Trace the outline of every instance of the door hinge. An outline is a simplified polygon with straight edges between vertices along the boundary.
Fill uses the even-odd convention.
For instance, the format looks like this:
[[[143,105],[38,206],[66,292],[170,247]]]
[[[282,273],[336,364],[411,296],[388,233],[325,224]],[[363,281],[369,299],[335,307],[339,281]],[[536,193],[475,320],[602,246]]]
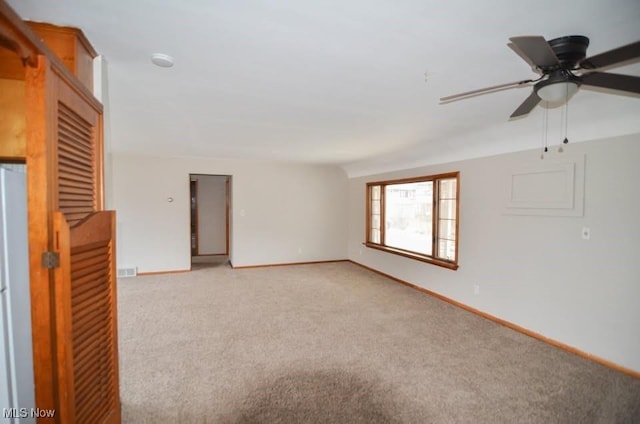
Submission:
[[[60,263],[60,257],[58,252],[47,251],[42,254],[42,266],[47,269],[53,269],[59,267]]]

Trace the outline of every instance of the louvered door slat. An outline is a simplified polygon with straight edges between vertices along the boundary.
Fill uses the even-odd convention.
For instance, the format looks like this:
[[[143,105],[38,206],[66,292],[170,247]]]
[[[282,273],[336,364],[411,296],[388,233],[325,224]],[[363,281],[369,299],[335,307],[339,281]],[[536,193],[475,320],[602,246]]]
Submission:
[[[99,356],[99,352],[105,348],[110,338],[108,334],[102,326],[97,326],[93,332],[85,333],[88,336],[79,341],[74,342],[79,346],[74,351],[74,356],[78,357],[74,363],[74,376],[76,379],[76,389],[79,396],[83,391],[84,385],[94,386],[93,376],[97,376],[96,372],[89,375],[85,375],[81,372],[88,367],[92,367],[96,364],[101,362],[101,359],[96,361],[96,356]]]
[[[77,178],[70,175],[66,175],[65,177],[59,177],[59,186],[72,189],[81,189],[85,192],[93,193],[93,188],[87,187],[86,181],[83,179]],[[61,187],[59,190],[63,190]]]
[[[101,284],[106,281],[108,282],[109,276],[105,275],[100,267],[105,265],[95,264],[93,271],[87,272],[83,272],[82,276],[74,278],[74,280],[77,284],[72,294],[71,301],[73,305],[81,304],[87,297],[87,292],[104,290],[104,288]]]
[[[76,138],[81,140],[91,135],[91,132],[88,126],[87,128],[83,127],[83,123],[82,119],[76,120],[72,119],[67,115],[65,118],[67,121],[76,126],[70,126],[62,128],[61,130],[70,137]],[[90,150],[85,148],[84,150],[90,153]],[[81,150],[82,148],[80,145],[79,147]]]
[[[74,133],[69,133],[60,128],[61,133],[65,134],[66,136],[71,137],[75,139],[76,143],[72,144],[67,143],[60,146],[61,149],[78,157],[81,157],[89,161],[93,156],[93,152],[90,151],[87,146],[85,146],[81,143],[82,139],[78,138]]]
[[[98,417],[104,417],[113,408],[112,403],[104,404],[100,403],[101,399],[99,398],[104,394],[100,392],[95,392],[92,397],[88,398],[85,402],[88,406],[84,408],[79,411],[78,420],[80,423],[84,422],[91,423],[98,422]]]
[[[93,167],[89,164],[84,163],[80,158],[75,158],[62,156],[65,152],[61,150],[59,158],[59,164],[65,171],[68,170],[73,172],[77,175],[92,177],[93,175]]]
[[[69,209],[69,212],[73,213],[89,211],[89,213],[93,212],[92,208],[85,204],[85,199],[83,198],[78,199],[74,197],[75,198],[65,199],[62,203],[66,209]]]
[[[83,183],[72,180],[66,179],[62,180],[62,178],[60,182],[59,192],[67,194],[78,194],[93,197],[93,191],[86,188]]]
[[[91,288],[87,289],[81,294],[77,295],[72,298],[72,307],[82,307],[85,302],[91,302],[96,297],[105,295],[105,294],[100,286],[106,283],[106,278],[98,278]],[[80,325],[79,321],[77,325]],[[74,329],[76,327],[74,324]]]
[[[85,255],[82,260],[82,264],[76,269],[72,275],[72,279],[81,278],[89,274],[93,273],[97,271],[101,271],[103,266],[102,261],[104,257],[103,254],[109,253],[107,249],[101,249],[96,252],[101,254],[93,255]]]
[[[111,336],[108,332],[102,331],[103,327],[97,320],[93,320],[88,323],[87,327],[83,329],[83,333],[80,332],[76,342],[80,345],[77,352],[92,351],[95,345],[105,345],[110,342]],[[78,385],[91,383],[91,380],[85,377],[82,373],[87,368],[92,366],[93,360],[88,360],[93,359],[96,355],[84,355],[82,362],[79,359],[75,365],[74,375],[78,380]],[[107,319],[108,316],[101,315],[102,319]],[[78,389],[79,385],[75,387]]]
[[[87,297],[87,292],[97,290],[101,290],[102,285],[100,285],[103,281],[108,279],[108,276],[103,275],[102,270],[99,270],[100,264],[96,264],[96,269],[92,272],[86,274],[81,277],[76,279],[81,286],[76,289],[73,294],[71,299],[73,304],[78,304]]]
[[[68,167],[64,169],[64,174],[60,174],[59,177],[60,181],[67,181],[65,180],[71,181],[82,182],[86,184],[93,181],[93,174],[80,170],[78,170],[72,167]],[[84,187],[90,188],[92,192],[95,190],[93,186],[89,185]]]
[[[77,131],[82,132],[88,133],[91,131],[86,129],[86,127],[82,124],[85,122],[83,118],[70,108],[64,108],[59,113],[60,115],[64,115],[67,120],[75,122],[77,125],[73,126]]]
[[[58,209],[65,214],[67,220],[72,226],[96,210],[96,167],[95,162],[96,150],[93,125],[85,120],[76,112],[60,101],[58,109],[58,151],[57,156],[58,168]]]

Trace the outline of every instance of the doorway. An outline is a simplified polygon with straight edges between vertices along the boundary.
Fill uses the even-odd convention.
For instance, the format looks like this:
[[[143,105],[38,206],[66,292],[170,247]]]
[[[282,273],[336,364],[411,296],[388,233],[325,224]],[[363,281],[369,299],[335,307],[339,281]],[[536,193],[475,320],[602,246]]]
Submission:
[[[190,234],[191,264],[192,268],[197,267],[220,265],[226,265],[229,260],[230,232],[230,192],[231,176],[225,175],[190,174]]]

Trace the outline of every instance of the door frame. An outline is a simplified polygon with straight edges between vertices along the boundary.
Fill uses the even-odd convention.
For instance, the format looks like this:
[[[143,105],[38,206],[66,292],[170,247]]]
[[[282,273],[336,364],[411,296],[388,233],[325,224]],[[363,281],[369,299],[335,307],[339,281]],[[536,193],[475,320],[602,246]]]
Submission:
[[[229,256],[230,252],[230,246],[231,232],[230,228],[231,222],[231,185],[232,175],[226,174],[215,174],[189,173],[190,195],[189,194],[190,209],[190,217],[193,216],[191,208],[191,191],[194,181],[196,188],[195,193],[196,201],[195,199],[196,239],[196,255],[191,254],[191,257],[196,256]],[[217,254],[199,254],[199,248],[198,244],[199,236],[198,232],[199,230],[198,205],[199,204],[197,190],[197,180],[192,180],[193,177],[225,177],[225,252]],[[191,231],[192,225],[190,220],[190,231],[189,240],[192,236]]]
[[[198,216],[198,180],[192,180],[190,175],[190,226],[191,256],[199,256],[198,252],[199,250],[199,239]]]

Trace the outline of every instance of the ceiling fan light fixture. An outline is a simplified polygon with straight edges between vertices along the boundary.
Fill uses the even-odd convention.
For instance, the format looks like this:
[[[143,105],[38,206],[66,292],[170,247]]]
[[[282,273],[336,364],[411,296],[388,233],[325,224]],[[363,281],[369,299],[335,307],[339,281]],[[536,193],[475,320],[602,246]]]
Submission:
[[[551,82],[548,84],[541,85],[537,90],[537,94],[543,101],[551,103],[556,103],[568,100],[571,97],[578,91],[579,85],[576,81],[566,81],[564,82]]]

